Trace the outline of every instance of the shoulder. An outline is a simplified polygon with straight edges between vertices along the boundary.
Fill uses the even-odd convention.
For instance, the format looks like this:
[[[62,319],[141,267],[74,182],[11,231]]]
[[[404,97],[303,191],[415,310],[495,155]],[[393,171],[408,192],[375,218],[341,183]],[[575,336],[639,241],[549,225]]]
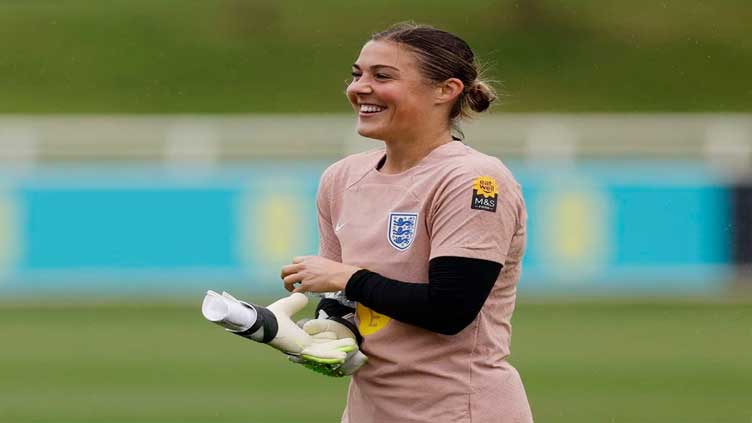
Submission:
[[[384,149],[380,148],[360,153],[352,154],[341,159],[327,167],[322,174],[320,184],[321,188],[326,187],[332,189],[345,189],[361,179],[373,169],[384,153]]]
[[[496,184],[498,189],[513,190],[511,191],[519,190],[519,185],[512,173],[500,159],[480,152],[466,145],[461,145],[460,148],[455,149],[454,154],[446,158],[444,165],[444,175],[442,179],[442,183],[451,185],[476,183],[481,180],[489,180]]]
[[[499,208],[505,211],[496,215],[512,216],[521,221],[525,212],[525,204],[521,188],[512,173],[502,161],[495,157],[481,153],[467,146],[463,145],[461,149],[457,148],[451,154],[442,158],[443,164],[435,180],[436,186],[431,202],[432,213],[439,213],[443,210],[463,210],[467,213],[475,213],[477,209],[497,212]]]

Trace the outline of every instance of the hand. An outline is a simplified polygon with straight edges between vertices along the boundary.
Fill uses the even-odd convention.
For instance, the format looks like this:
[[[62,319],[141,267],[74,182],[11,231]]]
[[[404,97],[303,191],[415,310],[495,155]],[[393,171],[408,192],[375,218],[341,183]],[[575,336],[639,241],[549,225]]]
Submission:
[[[289,354],[299,353],[313,342],[312,338],[306,337],[307,333],[299,331],[299,326],[291,320],[292,316],[301,310],[306,306],[308,299],[305,295],[292,293],[290,296],[277,300],[266,308],[273,313],[276,318],[278,327],[276,335],[269,343],[269,345],[279,350]]]
[[[221,295],[209,290],[202,305],[202,312],[207,319],[225,328],[231,332],[254,341],[264,343],[288,354],[299,354],[314,342],[313,338],[289,318],[306,306],[308,300],[305,295],[296,293],[281,299],[266,307],[238,300],[227,292]],[[251,315],[248,310],[254,311]]]
[[[359,350],[355,335],[349,327],[336,321],[322,317],[320,318],[297,323],[314,339],[314,343],[303,350],[299,356],[291,356],[290,361],[300,364],[313,371],[332,377],[341,377],[353,374],[367,362],[368,358]]]
[[[351,276],[361,268],[340,263],[317,256],[301,256],[293,258],[293,263],[282,267],[281,275],[286,289],[291,292],[334,292],[344,290],[347,283]],[[296,288],[295,283],[301,283]]]

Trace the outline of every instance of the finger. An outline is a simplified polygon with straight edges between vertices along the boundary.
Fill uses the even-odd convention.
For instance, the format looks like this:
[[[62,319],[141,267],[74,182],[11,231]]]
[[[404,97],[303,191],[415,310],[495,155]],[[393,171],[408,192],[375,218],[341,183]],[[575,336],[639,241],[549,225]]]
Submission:
[[[335,363],[343,363],[348,354],[337,349],[331,349],[328,344],[335,341],[330,341],[330,342],[318,344],[313,344],[304,349],[301,353],[301,356],[310,360],[322,363],[334,364]]]
[[[299,282],[299,280],[297,280],[291,279],[291,276],[289,276],[283,280],[284,285],[285,289],[291,292],[295,292],[295,284]]]
[[[340,339],[331,341],[328,344],[329,347],[333,349],[337,349],[341,350],[345,348],[350,347],[357,346],[357,342],[352,338],[343,338],[345,339]]]
[[[293,292],[306,293],[311,291],[311,286],[307,283],[301,280],[299,285],[295,286]]]
[[[346,326],[336,321],[327,319],[312,319],[305,323],[302,328],[308,335],[313,335],[320,332],[329,331],[334,332],[337,336],[338,339],[349,338],[355,338],[355,334]]]
[[[286,284],[292,284],[300,282],[302,282],[304,276],[300,273],[296,273],[285,276],[282,281]]]
[[[282,267],[280,276],[283,278],[291,274],[300,272],[303,268],[303,264],[290,264]]]
[[[294,263],[292,264],[297,264],[301,263],[307,259],[314,256],[296,256],[298,257],[294,257],[292,261]]]
[[[310,335],[314,335],[318,333],[327,331],[331,331],[330,324],[331,320],[323,319],[312,319],[305,323],[302,329]]]
[[[354,339],[349,338],[345,339],[335,340],[322,343],[315,343],[305,348],[301,353],[304,357],[311,356],[318,359],[326,359],[343,360],[347,357],[347,352],[351,352],[358,349]]]
[[[335,332],[329,331],[323,331],[325,332],[321,332],[314,334],[310,335],[314,341],[315,342],[327,342],[335,340],[339,339],[338,338]]]
[[[288,318],[303,309],[308,304],[308,298],[303,295],[297,295],[293,294],[289,296],[278,300],[266,307],[273,312],[279,320],[281,314],[288,317]]]

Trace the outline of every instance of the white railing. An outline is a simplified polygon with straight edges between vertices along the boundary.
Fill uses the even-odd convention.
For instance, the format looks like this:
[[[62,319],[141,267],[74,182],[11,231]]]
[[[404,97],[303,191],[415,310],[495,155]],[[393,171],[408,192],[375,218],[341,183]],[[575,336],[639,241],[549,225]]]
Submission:
[[[7,162],[32,164],[41,161],[96,160],[154,160],[208,164],[219,161],[265,158],[331,158],[373,147],[375,142],[356,136],[353,115],[239,115],[221,116],[182,115],[170,116],[0,116],[0,163]],[[507,158],[570,160],[585,158],[620,158],[624,157],[669,159],[702,158],[725,168],[742,170],[752,168],[752,114],[495,114],[481,117],[463,126],[467,143],[482,151]]]

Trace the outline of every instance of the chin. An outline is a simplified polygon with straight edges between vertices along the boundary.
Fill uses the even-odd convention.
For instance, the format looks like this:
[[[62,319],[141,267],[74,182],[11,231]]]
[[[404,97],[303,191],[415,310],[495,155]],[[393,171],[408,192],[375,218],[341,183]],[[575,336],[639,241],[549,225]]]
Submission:
[[[367,126],[358,126],[356,130],[359,135],[367,138],[378,139],[383,139],[383,135],[384,131],[379,128],[370,128]]]

